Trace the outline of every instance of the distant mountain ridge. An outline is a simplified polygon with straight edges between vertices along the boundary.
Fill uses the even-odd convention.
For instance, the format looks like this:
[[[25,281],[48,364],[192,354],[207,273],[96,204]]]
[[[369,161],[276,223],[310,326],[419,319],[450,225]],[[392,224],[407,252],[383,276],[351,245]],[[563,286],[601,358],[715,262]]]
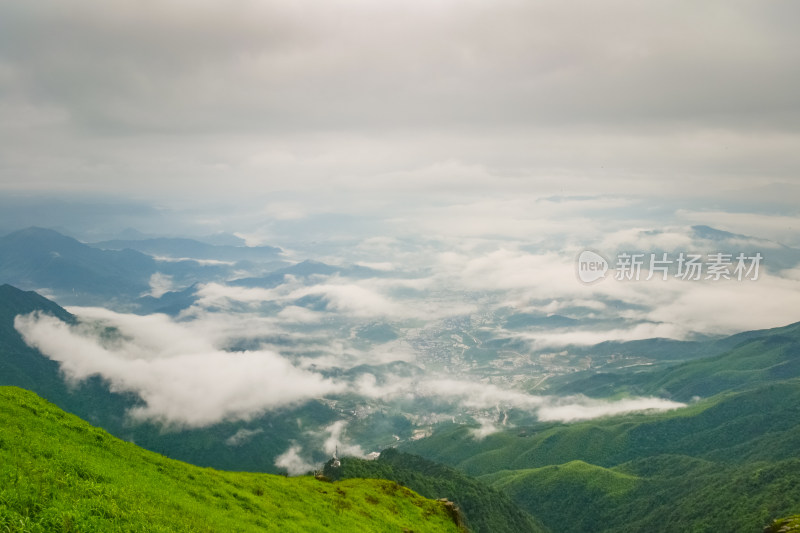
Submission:
[[[188,238],[163,238],[148,238],[137,240],[126,240],[120,239],[91,243],[90,246],[101,249],[121,251],[127,249],[133,250],[157,257],[184,258],[207,260],[231,261],[274,260],[280,259],[283,250],[279,247],[267,246],[254,246],[256,247],[211,244]]]
[[[33,227],[15,232],[0,238],[0,282],[8,283],[22,288],[35,290],[45,288],[55,291],[66,297],[72,294],[101,295],[106,299],[135,296],[149,289],[149,277],[157,271],[155,259],[133,250],[108,251],[92,248],[70,237],[65,236],[53,230]]]
[[[214,262],[208,264],[191,261],[168,262],[158,261],[146,253],[130,249],[108,250],[93,247],[49,229],[32,227],[0,237],[0,283],[7,283],[26,290],[43,291],[66,305],[98,305],[106,307],[136,308],[138,298],[151,293],[151,278],[157,273],[168,277],[175,285],[185,287],[198,282],[221,281],[227,279],[231,266]],[[144,302],[151,308],[170,307],[170,302],[158,303]],[[216,248],[199,242],[202,247]],[[272,254],[278,248],[263,253]]]
[[[643,371],[624,373],[599,373],[563,384],[553,391],[559,394],[582,393],[597,397],[612,396],[623,390],[632,395],[654,394],[688,402],[695,397],[707,397],[726,391],[736,390],[767,382],[800,377],[800,322],[777,328],[744,332],[716,340],[690,344],[690,348],[695,351],[692,360],[652,371]],[[665,345],[680,349],[683,345],[676,341],[668,341]],[[648,341],[634,341],[641,344]],[[703,357],[703,350],[708,354]]]
[[[230,281],[229,284],[233,286],[273,288],[285,282],[289,276],[304,279],[314,276],[329,276],[337,274],[344,277],[360,279],[386,276],[385,272],[358,265],[349,265],[341,266],[331,265],[321,262],[307,259],[298,263],[278,269],[264,276],[241,278]]]

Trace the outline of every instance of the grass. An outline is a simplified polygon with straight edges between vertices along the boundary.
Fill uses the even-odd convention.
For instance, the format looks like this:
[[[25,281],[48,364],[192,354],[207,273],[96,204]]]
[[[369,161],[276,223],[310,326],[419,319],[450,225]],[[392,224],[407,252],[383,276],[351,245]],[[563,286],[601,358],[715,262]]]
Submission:
[[[289,478],[265,474],[227,472],[198,467],[166,458],[120,440],[72,415],[68,414],[30,392],[14,387],[0,387],[0,532],[183,531],[199,532],[234,531],[303,531],[426,532],[459,531],[441,503],[425,499],[408,489],[390,481],[354,479],[335,483],[322,482],[310,477]]]

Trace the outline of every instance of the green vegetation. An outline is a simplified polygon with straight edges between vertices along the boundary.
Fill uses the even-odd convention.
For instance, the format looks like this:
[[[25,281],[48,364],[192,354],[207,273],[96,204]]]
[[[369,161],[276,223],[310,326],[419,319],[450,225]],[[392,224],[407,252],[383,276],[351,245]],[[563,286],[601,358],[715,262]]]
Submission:
[[[374,461],[369,461],[346,457],[341,459],[340,467],[333,467],[330,461],[323,471],[328,478],[337,480],[355,478],[375,478],[393,480],[428,498],[446,498],[456,504],[463,513],[466,526],[475,533],[504,533],[521,532],[532,533],[545,530],[531,516],[521,510],[505,494],[486,485],[452,468],[389,448],[383,451],[380,457]]]
[[[652,371],[635,371],[627,373],[597,373],[582,379],[573,379],[554,388],[551,392],[562,394],[580,393],[596,397],[610,397],[625,391],[631,395],[656,395],[686,402],[697,396],[706,398],[720,393],[800,376],[800,322],[783,327],[742,333],[718,340],[698,343],[676,343],[671,345],[681,351],[681,358],[693,360]],[[658,339],[638,341],[639,353],[658,358],[662,357]],[[570,378],[567,376],[550,381],[556,383]],[[591,348],[602,351],[603,344]]]
[[[800,512],[800,349],[800,323],[781,328],[746,333],[693,346],[695,360],[652,371],[598,375],[558,387],[560,392],[583,392],[606,397],[623,394],[650,394],[690,402],[684,409],[658,414],[633,414],[571,424],[536,423],[475,440],[467,427],[452,425],[440,427],[432,437],[407,445],[407,450],[456,467],[509,494],[515,502],[555,531],[756,531],[778,517]],[[790,517],[772,531],[793,523]],[[710,354],[700,358],[704,345]]]
[[[606,512],[611,509],[618,509],[625,499],[642,482],[637,476],[595,466],[579,461],[574,461],[561,465],[553,465],[536,469],[503,471],[480,478],[493,486],[506,492],[522,507],[536,513],[538,517],[551,526],[554,530],[591,531],[599,529],[599,525],[595,522],[599,513]],[[555,526],[565,520],[569,521],[569,527]],[[564,513],[565,506],[577,511],[569,514]]]
[[[169,459],[120,440],[72,415],[68,414],[30,392],[13,387],[0,387],[0,531],[52,532],[57,531],[303,531],[402,531],[429,532],[459,531],[442,503],[427,500],[392,481],[356,479],[326,484],[311,477],[293,478],[263,474],[224,472],[190,465]]]
[[[725,393],[677,411],[653,415],[630,415],[571,424],[542,424],[501,432],[476,442],[466,427],[450,426],[407,447],[420,455],[448,463],[472,474],[482,475],[479,479],[505,492],[520,506],[555,531],[734,531],[757,530],[778,517],[800,512],[800,385],[800,380],[795,379],[758,386],[738,392]]]
[[[532,482],[539,485],[543,491],[552,490],[556,484],[572,484],[579,485],[581,490],[585,490],[600,493],[606,496],[623,496],[635,488],[639,478],[635,476],[596,466],[580,461],[572,461],[562,465],[552,465],[536,469],[503,471],[487,475],[483,479],[494,486],[508,491],[512,488]]]
[[[480,478],[507,492],[521,507],[532,512],[554,531],[607,531],[611,532],[666,531],[684,532],[756,531],[775,518],[800,509],[800,460],[795,459],[773,463],[751,463],[733,466],[681,456],[659,455],[607,469],[578,462],[549,466],[538,469],[500,472]]]

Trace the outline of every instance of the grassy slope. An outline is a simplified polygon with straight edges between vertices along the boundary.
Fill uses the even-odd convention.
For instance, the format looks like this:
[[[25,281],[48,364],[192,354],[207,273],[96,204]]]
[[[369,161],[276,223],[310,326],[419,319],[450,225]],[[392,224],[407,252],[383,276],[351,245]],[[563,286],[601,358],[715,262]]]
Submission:
[[[0,530],[5,531],[304,531],[458,531],[442,504],[425,499],[393,482],[374,480],[352,480],[330,484],[307,478],[288,478],[263,474],[225,472],[197,467],[169,459],[118,439],[61,410],[30,392],[13,387],[0,387]]]

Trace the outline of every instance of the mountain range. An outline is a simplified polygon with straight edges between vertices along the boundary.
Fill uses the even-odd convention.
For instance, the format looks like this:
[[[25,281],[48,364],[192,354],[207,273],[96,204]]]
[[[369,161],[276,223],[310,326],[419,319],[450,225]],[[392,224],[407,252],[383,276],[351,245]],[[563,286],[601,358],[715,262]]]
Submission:
[[[501,431],[476,441],[469,427],[454,425],[438,429],[431,437],[401,446],[404,450],[457,468],[504,492],[554,531],[742,531],[754,529],[781,515],[796,512],[800,501],[800,459],[797,455],[800,443],[800,323],[780,328],[750,332],[728,339],[735,346],[721,354],[698,359],[661,370],[599,377],[595,394],[659,393],[689,403],[685,408],[658,414],[634,414],[574,423],[540,423]],[[591,379],[581,379],[572,386],[582,391]]]
[[[77,328],[82,320],[58,304],[100,305],[144,314],[156,312],[177,316],[197,302],[200,284],[218,280],[228,288],[269,289],[290,282],[309,288],[320,279],[337,278],[380,280],[385,271],[358,266],[336,266],[312,260],[286,266],[277,247],[243,253],[239,246],[159,239],[89,245],[47,229],[28,228],[0,238],[0,318],[0,385],[22,387],[44,399],[10,388],[0,393],[10,420],[0,434],[0,454],[20,446],[19,427],[33,436],[42,454],[30,457],[32,469],[1,470],[15,489],[0,489],[0,524],[33,519],[45,530],[53,517],[82,529],[101,528],[86,507],[73,512],[47,493],[63,479],[108,483],[105,492],[119,498],[122,520],[152,519],[152,502],[140,494],[119,492],[128,480],[109,473],[127,468],[105,455],[106,447],[128,451],[130,457],[173,473],[189,467],[166,458],[219,469],[277,474],[276,458],[290,449],[306,447],[317,465],[331,456],[312,446],[314,431],[349,418],[349,436],[370,450],[391,445],[375,462],[348,456],[326,464],[325,478],[346,481],[366,502],[393,505],[375,493],[397,485],[358,485],[361,478],[387,479],[429,498],[446,498],[462,509],[461,520],[472,531],[699,531],[792,530],[800,504],[800,323],[727,335],[697,336],[691,340],[651,339],[568,347],[569,358],[599,362],[518,385],[531,395],[598,403],[651,396],[686,405],[666,412],[639,412],[571,422],[541,421],[534,412],[512,407],[473,411],[474,417],[438,416],[422,422],[410,415],[422,404],[429,412],[447,409],[436,400],[397,400],[405,411],[348,393],[266,411],[242,420],[218,422],[207,427],[166,429],[155,421],[134,421],[128,413],[144,402],[136,393],[119,391],[98,374],[77,383],[68,381],[58,363],[24,342],[14,325],[17,316],[40,312]],[[519,338],[454,319],[451,326],[431,330],[431,337],[410,337],[402,324],[373,320],[346,323],[329,294],[307,291],[285,305],[327,315],[322,325],[365,349],[418,342],[437,355],[443,346],[458,346],[468,369],[485,368],[491,377],[504,377],[497,355],[525,349]],[[425,363],[394,361],[320,370],[321,375],[354,383],[369,375],[378,386],[388,386],[393,379],[421,380]],[[282,512],[250,498],[232,497],[206,480],[186,493],[215,509],[206,520],[220,529],[231,506],[264,516]],[[569,329],[577,320],[566,315],[502,311],[498,316],[503,333]],[[48,431],[87,451],[101,473],[92,470],[74,454],[54,462],[55,444],[44,437]],[[67,418],[44,400],[119,438],[165,457],[158,458],[124,444],[72,417],[66,427],[40,425]],[[255,349],[264,343],[294,345],[286,333],[276,333],[270,338],[243,338],[229,349]],[[317,503],[340,517],[361,506],[347,499],[322,500]],[[154,274],[170,277],[172,289],[151,295]],[[318,486],[310,485],[276,489],[275,500]],[[251,259],[261,261],[255,275],[236,276]],[[70,496],[112,513],[86,496],[86,486]],[[694,228],[709,240],[729,238],[706,228]],[[29,419],[26,405],[47,416],[42,420]],[[583,318],[581,323],[602,330],[601,319]],[[156,485],[170,484],[145,466]],[[231,473],[227,483],[251,486]],[[325,513],[314,517],[315,523],[333,523]],[[130,500],[150,502],[136,512]],[[488,431],[471,421],[484,417]],[[152,256],[172,250],[167,261]],[[165,527],[197,529],[195,523]],[[97,446],[80,435],[97,435]],[[218,259],[228,252],[232,265]],[[34,508],[49,509],[45,514],[29,512]],[[208,474],[218,480],[229,474]]]

